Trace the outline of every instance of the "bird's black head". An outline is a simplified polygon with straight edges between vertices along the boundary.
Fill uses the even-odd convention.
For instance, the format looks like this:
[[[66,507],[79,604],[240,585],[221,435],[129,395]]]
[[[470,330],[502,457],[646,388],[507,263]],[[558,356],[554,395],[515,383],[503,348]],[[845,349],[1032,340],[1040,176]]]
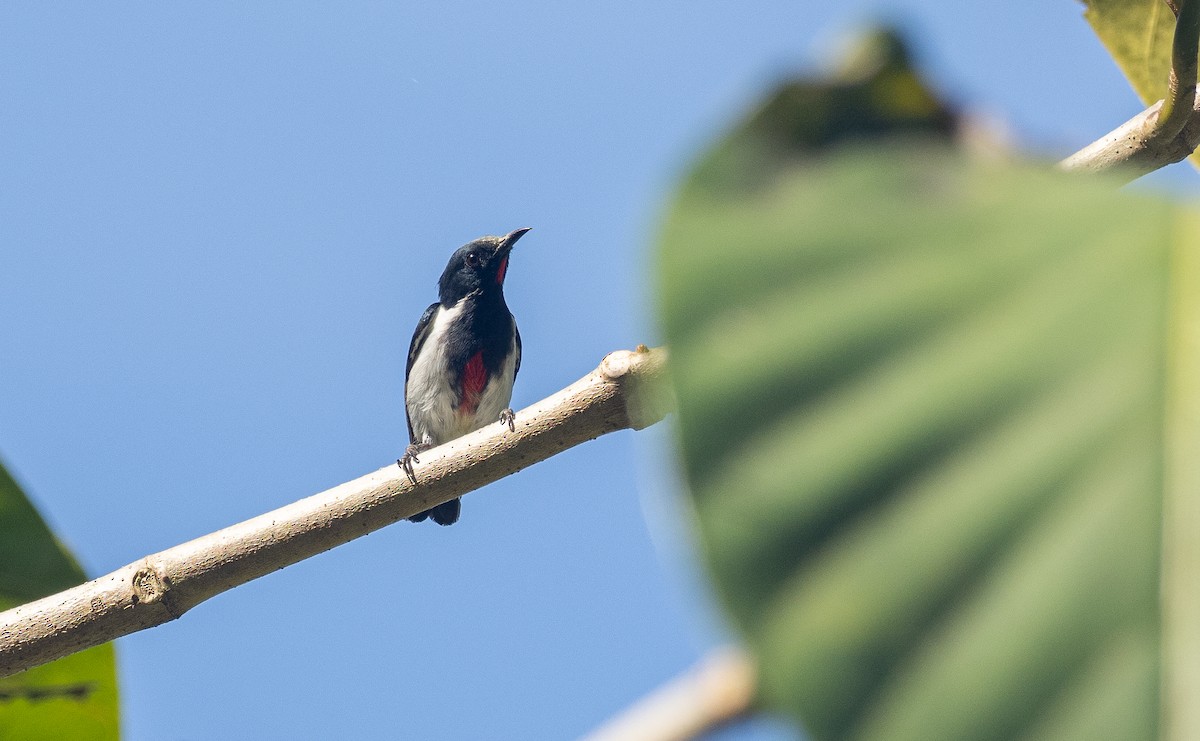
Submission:
[[[439,281],[439,298],[443,306],[452,306],[470,293],[478,291],[484,294],[494,293],[501,296],[510,253],[517,240],[527,232],[530,228],[521,228],[503,236],[486,236],[475,240],[459,248],[452,256]]]

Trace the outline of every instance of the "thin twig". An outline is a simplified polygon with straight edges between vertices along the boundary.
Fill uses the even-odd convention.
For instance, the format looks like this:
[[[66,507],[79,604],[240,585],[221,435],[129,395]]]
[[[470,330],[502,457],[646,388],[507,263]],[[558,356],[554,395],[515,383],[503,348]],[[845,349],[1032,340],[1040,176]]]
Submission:
[[[1177,6],[1177,17],[1172,46],[1172,60],[1168,83],[1168,94],[1161,107],[1154,136],[1163,141],[1170,141],[1178,136],[1193,114],[1196,102],[1197,67],[1200,50],[1200,0],[1180,0]]]
[[[1167,165],[1182,161],[1192,154],[1200,144],[1200,110],[1197,106],[1197,59],[1200,46],[1200,0],[1180,0],[1171,10],[1176,11],[1177,19],[1172,48],[1172,65],[1168,81],[1168,95],[1108,134],[1060,162],[1059,168],[1067,171],[1096,172],[1114,170],[1130,181]]]
[[[215,595],[464,494],[602,434],[628,428],[641,429],[660,420],[669,411],[670,397],[658,387],[665,368],[665,350],[642,348],[609,354],[595,371],[569,387],[517,413],[515,432],[499,422],[422,454],[415,471],[418,483],[414,485],[395,464],[279,509],[150,556],[80,586],[0,613],[0,678],[173,619]]]
[[[1159,101],[1105,136],[1061,161],[1058,166],[1064,171],[1095,173],[1112,171],[1112,177],[1121,178],[1128,182],[1170,164],[1182,161],[1192,154],[1200,142],[1200,111],[1195,111],[1181,133],[1172,140],[1164,142],[1153,139],[1151,134],[1163,101]]]
[[[738,649],[726,648],[714,651],[687,672],[657,689],[580,741],[688,741],[715,730],[748,714],[752,708],[755,691],[755,671],[747,655]]]

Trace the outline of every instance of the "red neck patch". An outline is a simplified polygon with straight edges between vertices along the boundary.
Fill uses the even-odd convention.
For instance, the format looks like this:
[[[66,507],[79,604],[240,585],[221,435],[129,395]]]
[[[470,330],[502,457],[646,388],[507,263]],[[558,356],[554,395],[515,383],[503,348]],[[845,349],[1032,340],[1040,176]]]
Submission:
[[[507,256],[501,259],[498,269],[496,279],[496,284],[503,284],[508,264],[508,258]]]
[[[472,356],[466,364],[460,377],[460,397],[457,413],[474,415],[477,410],[484,388],[487,383],[487,373],[483,360],[483,354],[481,350]]]

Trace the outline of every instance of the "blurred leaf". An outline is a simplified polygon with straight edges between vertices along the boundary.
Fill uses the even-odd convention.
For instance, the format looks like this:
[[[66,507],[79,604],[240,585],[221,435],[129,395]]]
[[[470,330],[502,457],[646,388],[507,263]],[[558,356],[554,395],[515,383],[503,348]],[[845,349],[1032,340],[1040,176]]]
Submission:
[[[884,133],[922,138],[947,139],[954,131],[958,118],[949,105],[942,101],[923,83],[912,67],[911,54],[898,34],[888,28],[861,35],[849,50],[831,80],[796,80],[785,84],[758,109],[702,159],[690,181],[692,188],[709,187],[723,191],[732,187],[751,188],[770,183],[777,173],[834,146],[870,139]]]
[[[662,313],[678,400],[683,455],[706,557],[721,596],[761,665],[763,702],[796,717],[816,739],[1151,739],[1157,734],[1160,693],[1159,573],[1163,492],[1168,264],[1200,231],[1167,204],[1119,193],[1105,180],[1072,178],[1035,168],[964,161],[943,139],[912,139],[902,125],[826,149],[806,143],[755,185],[736,161],[713,170],[709,155],[675,201],[661,240]],[[715,155],[757,151],[752,126],[742,125]]]
[[[58,741],[64,739],[115,739],[119,736],[116,674],[113,646],[106,644],[0,680],[0,738],[27,741]],[[6,609],[57,592],[85,581],[84,573],[67,551],[53,536],[30,502],[4,468],[0,465],[0,609]]]

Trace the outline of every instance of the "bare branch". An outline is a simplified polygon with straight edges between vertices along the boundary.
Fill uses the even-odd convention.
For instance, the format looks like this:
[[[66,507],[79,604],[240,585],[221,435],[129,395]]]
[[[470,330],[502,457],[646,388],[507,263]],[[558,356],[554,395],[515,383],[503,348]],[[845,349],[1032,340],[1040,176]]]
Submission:
[[[1059,168],[1068,171],[1097,172],[1112,169],[1125,176],[1127,182],[1167,165],[1182,161],[1192,154],[1200,144],[1200,110],[1197,106],[1197,58],[1200,47],[1200,0],[1182,0],[1176,4],[1168,3],[1176,14],[1177,20],[1172,49],[1172,63],[1168,83],[1168,96],[1150,107],[1100,139],[1060,162]]]
[[[415,471],[419,484],[413,485],[395,464],[274,511],[145,558],[80,586],[0,613],[0,678],[133,632],[165,623],[217,594],[317,554],[473,490],[602,434],[628,428],[641,429],[663,419],[672,402],[659,383],[664,375],[666,350],[640,348],[612,353],[588,377],[517,413],[515,433],[497,423],[422,454]]]
[[[755,692],[755,671],[748,657],[739,649],[725,648],[714,651],[686,673],[670,681],[586,737],[581,741],[688,741],[715,730],[747,714],[751,709]]]
[[[1129,182],[1160,168],[1186,159],[1200,144],[1200,111],[1195,111],[1181,133],[1170,141],[1160,141],[1153,138],[1154,125],[1163,101],[1159,101],[1118,128],[1062,161],[1058,165],[1060,169],[1075,172],[1099,172],[1111,170]]]

